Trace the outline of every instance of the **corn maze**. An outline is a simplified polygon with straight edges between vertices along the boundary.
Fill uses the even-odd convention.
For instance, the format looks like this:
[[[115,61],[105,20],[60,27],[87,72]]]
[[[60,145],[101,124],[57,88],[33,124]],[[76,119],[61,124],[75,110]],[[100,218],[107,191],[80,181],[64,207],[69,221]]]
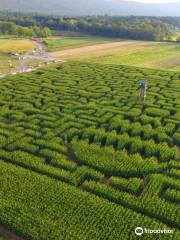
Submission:
[[[139,226],[151,229],[172,229],[172,234],[143,234],[141,239],[159,239],[176,240],[180,239],[180,214],[179,210],[180,196],[180,156],[179,152],[180,142],[180,73],[127,67],[125,66],[88,64],[73,62],[46,69],[40,69],[32,73],[1,79],[0,84],[0,217],[1,224],[25,239],[36,240],[113,240],[140,239],[134,234],[134,229]],[[138,79],[148,79],[147,99],[143,102],[138,100]]]

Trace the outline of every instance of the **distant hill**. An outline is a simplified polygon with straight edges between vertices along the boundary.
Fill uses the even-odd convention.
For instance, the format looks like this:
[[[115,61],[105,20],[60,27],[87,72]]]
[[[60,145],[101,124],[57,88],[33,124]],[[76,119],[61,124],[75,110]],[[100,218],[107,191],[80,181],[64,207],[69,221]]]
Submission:
[[[113,15],[130,15],[153,16],[180,16],[180,3],[149,4],[145,4],[136,2],[119,0],[0,0],[0,11],[4,11],[6,10],[10,11],[27,12],[31,12],[45,14],[51,14],[67,16],[73,16],[94,15],[100,15],[104,14]]]

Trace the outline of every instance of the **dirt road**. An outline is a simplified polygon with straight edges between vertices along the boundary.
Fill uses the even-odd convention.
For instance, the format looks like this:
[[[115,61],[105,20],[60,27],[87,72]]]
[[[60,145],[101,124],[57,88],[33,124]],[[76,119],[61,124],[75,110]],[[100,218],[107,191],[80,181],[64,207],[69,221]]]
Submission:
[[[55,57],[64,57],[79,56],[79,55],[88,53],[93,52],[104,50],[111,49],[118,47],[125,47],[130,45],[139,44],[137,43],[141,44],[143,42],[139,41],[129,41],[125,40],[127,41],[123,41],[115,42],[105,43],[88,46],[73,48],[72,49],[60,50],[49,53],[50,56]]]

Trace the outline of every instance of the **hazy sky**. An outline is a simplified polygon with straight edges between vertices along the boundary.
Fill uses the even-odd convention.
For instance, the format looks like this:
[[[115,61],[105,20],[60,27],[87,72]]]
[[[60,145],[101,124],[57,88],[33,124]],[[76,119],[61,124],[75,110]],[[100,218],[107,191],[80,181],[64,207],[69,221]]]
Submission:
[[[131,0],[133,1],[147,3],[168,3],[166,2],[171,3],[176,2],[180,2],[180,0]]]

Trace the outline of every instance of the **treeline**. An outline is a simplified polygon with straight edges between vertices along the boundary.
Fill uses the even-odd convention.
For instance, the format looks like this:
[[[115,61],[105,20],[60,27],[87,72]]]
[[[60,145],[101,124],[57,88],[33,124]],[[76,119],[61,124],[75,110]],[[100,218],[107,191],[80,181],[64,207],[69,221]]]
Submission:
[[[173,30],[171,26],[163,22],[158,19],[145,18],[129,17],[118,17],[100,16],[95,17],[90,17],[73,19],[67,18],[61,18],[58,23],[61,29],[66,30],[81,31],[92,34],[99,34],[104,36],[108,36],[120,38],[134,39],[136,40],[140,39],[141,40],[170,40]]]
[[[163,19],[162,17],[163,21],[175,27],[176,28],[180,29],[180,17],[163,17]]]
[[[32,27],[21,26],[16,24],[12,22],[6,22],[0,21],[0,34],[5,35],[14,35],[20,37],[47,37],[51,35],[51,30],[49,28],[45,27],[46,28],[41,28],[36,26]]]
[[[111,16],[99,16],[79,17],[73,18],[50,16],[46,16],[25,14],[5,13],[0,13],[0,20],[12,21],[17,24],[25,27],[38,28],[43,28],[47,27],[52,30],[78,31],[90,34],[106,36],[121,38],[133,39],[148,40],[170,40],[173,33],[178,26],[176,26],[180,20],[180,18],[166,17],[167,18],[147,17],[139,17],[131,16],[127,17]]]

